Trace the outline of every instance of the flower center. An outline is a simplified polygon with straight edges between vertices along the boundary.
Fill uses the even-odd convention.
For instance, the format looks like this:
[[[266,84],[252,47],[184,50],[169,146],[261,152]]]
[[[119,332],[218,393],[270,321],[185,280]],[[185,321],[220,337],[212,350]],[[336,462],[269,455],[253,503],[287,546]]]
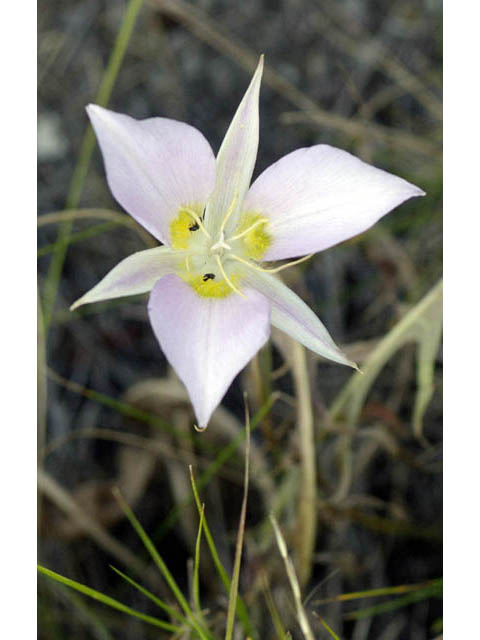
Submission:
[[[202,205],[180,207],[177,217],[173,219],[170,225],[170,238],[172,248],[185,254],[185,260],[178,273],[200,296],[208,298],[224,298],[234,293],[244,296],[241,290],[241,279],[242,263],[260,269],[254,262],[262,259],[271,242],[271,236],[267,231],[268,219],[254,212],[243,213],[233,233],[226,238],[226,226],[236,201],[236,197],[226,213],[217,235],[213,239],[203,225],[204,209]]]
[[[220,233],[220,237],[218,241],[210,247],[210,252],[213,254],[217,254],[221,256],[222,256],[225,250],[229,251],[231,250],[231,246],[225,242],[224,233],[222,230]]]

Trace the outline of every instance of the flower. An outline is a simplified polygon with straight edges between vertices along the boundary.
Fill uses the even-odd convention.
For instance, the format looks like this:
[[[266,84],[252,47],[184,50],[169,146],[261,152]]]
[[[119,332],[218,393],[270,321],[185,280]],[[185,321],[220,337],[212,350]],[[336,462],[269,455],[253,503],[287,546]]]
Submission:
[[[86,107],[104,158],[108,184],[118,203],[164,245],[133,254],[119,263],[93,288],[73,304],[71,308],[101,300],[151,291],[148,307],[150,321],[163,352],[187,388],[200,428],[204,428],[236,375],[268,340],[271,324],[329,360],[355,367],[335,344],[325,327],[307,305],[274,275],[278,271],[364,231],[401,202],[425,193],[402,179],[374,167],[344,151],[323,144],[293,151],[265,170],[250,187],[257,153],[259,133],[259,94],[263,65],[263,55],[215,159],[210,145],[199,131],[185,123],[158,117],[139,121],[94,105]],[[264,267],[263,263],[297,257],[301,259],[279,267]]]

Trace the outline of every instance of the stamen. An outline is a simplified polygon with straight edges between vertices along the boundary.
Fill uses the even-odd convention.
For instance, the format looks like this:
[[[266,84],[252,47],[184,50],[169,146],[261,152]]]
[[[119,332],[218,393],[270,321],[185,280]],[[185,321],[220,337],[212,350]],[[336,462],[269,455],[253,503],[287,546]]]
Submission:
[[[210,239],[211,237],[209,233],[206,229],[201,219],[196,212],[191,209],[187,207],[181,207],[183,211],[184,211],[190,215],[195,221],[198,226],[207,238]]]
[[[285,269],[290,267],[301,263],[306,261],[315,255],[313,253],[306,256],[304,256],[291,262],[284,264],[276,268],[270,269],[265,269],[270,273],[277,273]]]
[[[238,192],[236,192],[224,218],[221,225],[220,230],[220,234],[222,234],[228,221],[232,214],[234,210],[235,205],[238,198]]]
[[[234,254],[230,254],[229,257],[234,259],[250,267],[255,270],[263,272],[272,273],[277,273],[285,269],[305,261],[312,257],[315,254],[310,254],[308,255],[288,263],[282,265],[276,268],[271,269],[260,267],[257,265]]]
[[[241,297],[245,298],[248,297],[244,295],[240,290],[236,288],[228,277],[224,269],[219,255],[216,255],[215,257],[222,275],[227,283],[231,288],[234,292],[241,296]]]
[[[255,228],[261,224],[263,224],[269,221],[267,218],[260,218],[242,232],[228,239],[229,242],[240,239],[246,235]]]
[[[187,255],[185,259],[185,264],[187,272],[188,271],[190,271],[190,256]]]

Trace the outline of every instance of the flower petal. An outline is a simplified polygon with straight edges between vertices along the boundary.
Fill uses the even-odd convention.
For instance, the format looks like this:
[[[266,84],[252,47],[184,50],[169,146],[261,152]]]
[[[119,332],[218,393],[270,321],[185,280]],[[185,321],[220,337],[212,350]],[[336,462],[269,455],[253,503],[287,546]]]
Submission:
[[[214,234],[219,230],[228,211],[233,206],[226,230],[234,229],[237,217],[250,184],[256,160],[259,136],[259,94],[263,68],[263,54],[254,75],[230,125],[218,153],[216,164],[216,185],[206,209],[205,223],[208,230]]]
[[[87,111],[97,136],[104,159],[108,183],[115,198],[130,214],[161,242],[169,244],[169,224],[172,218],[177,215],[179,207],[198,204],[205,204],[215,184],[215,159],[209,143],[199,131],[187,124],[164,118],[152,118],[144,120],[136,120],[126,115],[116,113],[95,105],[88,105]]]
[[[287,155],[265,170],[253,184],[247,196],[244,208],[270,218],[269,230],[274,238],[272,244],[265,254],[264,260],[275,260],[299,256],[320,251],[343,241],[364,231],[392,209],[413,196],[425,195],[422,190],[400,178],[367,164],[349,153],[326,145],[318,145],[313,147],[299,149]]]
[[[192,288],[176,275],[169,275],[158,282],[152,291],[148,307],[150,320],[159,343],[167,358],[188,390],[200,428],[205,428],[213,411],[218,405],[233,379],[268,339],[270,330],[268,301],[253,290],[246,290],[247,300],[233,294],[223,299],[203,298],[197,295]]]
[[[245,269],[244,278],[249,285],[268,299],[271,305],[271,324],[286,333],[305,346],[323,357],[339,363],[357,368],[355,364],[346,357],[335,344],[327,330],[318,318],[303,300],[277,278],[269,274]]]
[[[143,293],[151,290],[156,282],[167,273],[171,273],[180,258],[167,247],[157,247],[134,253],[119,263],[94,287],[75,302],[69,309],[73,310],[82,305],[108,299]]]

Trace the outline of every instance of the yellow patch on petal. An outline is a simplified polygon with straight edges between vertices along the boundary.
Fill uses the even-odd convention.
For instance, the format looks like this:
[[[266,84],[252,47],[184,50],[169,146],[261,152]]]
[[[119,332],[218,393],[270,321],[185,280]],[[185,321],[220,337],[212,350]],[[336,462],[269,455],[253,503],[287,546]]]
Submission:
[[[178,216],[171,221],[170,226],[170,233],[171,245],[174,250],[183,250],[188,249],[192,233],[199,229],[193,216],[184,209],[180,208]],[[197,205],[189,208],[196,213],[201,219],[202,211],[202,207]]]
[[[251,228],[241,239],[243,246],[245,255],[249,258],[255,260],[261,260],[272,242],[272,237],[267,231],[267,226],[268,222],[258,222],[263,219],[262,215],[252,212],[244,213],[236,230],[234,235],[239,235],[248,229]]]
[[[204,275],[182,274],[183,279],[192,287],[199,296],[209,298],[225,298],[235,292],[224,279],[212,279],[204,280]],[[233,274],[230,278],[234,286],[238,287],[240,280],[239,276]]]

